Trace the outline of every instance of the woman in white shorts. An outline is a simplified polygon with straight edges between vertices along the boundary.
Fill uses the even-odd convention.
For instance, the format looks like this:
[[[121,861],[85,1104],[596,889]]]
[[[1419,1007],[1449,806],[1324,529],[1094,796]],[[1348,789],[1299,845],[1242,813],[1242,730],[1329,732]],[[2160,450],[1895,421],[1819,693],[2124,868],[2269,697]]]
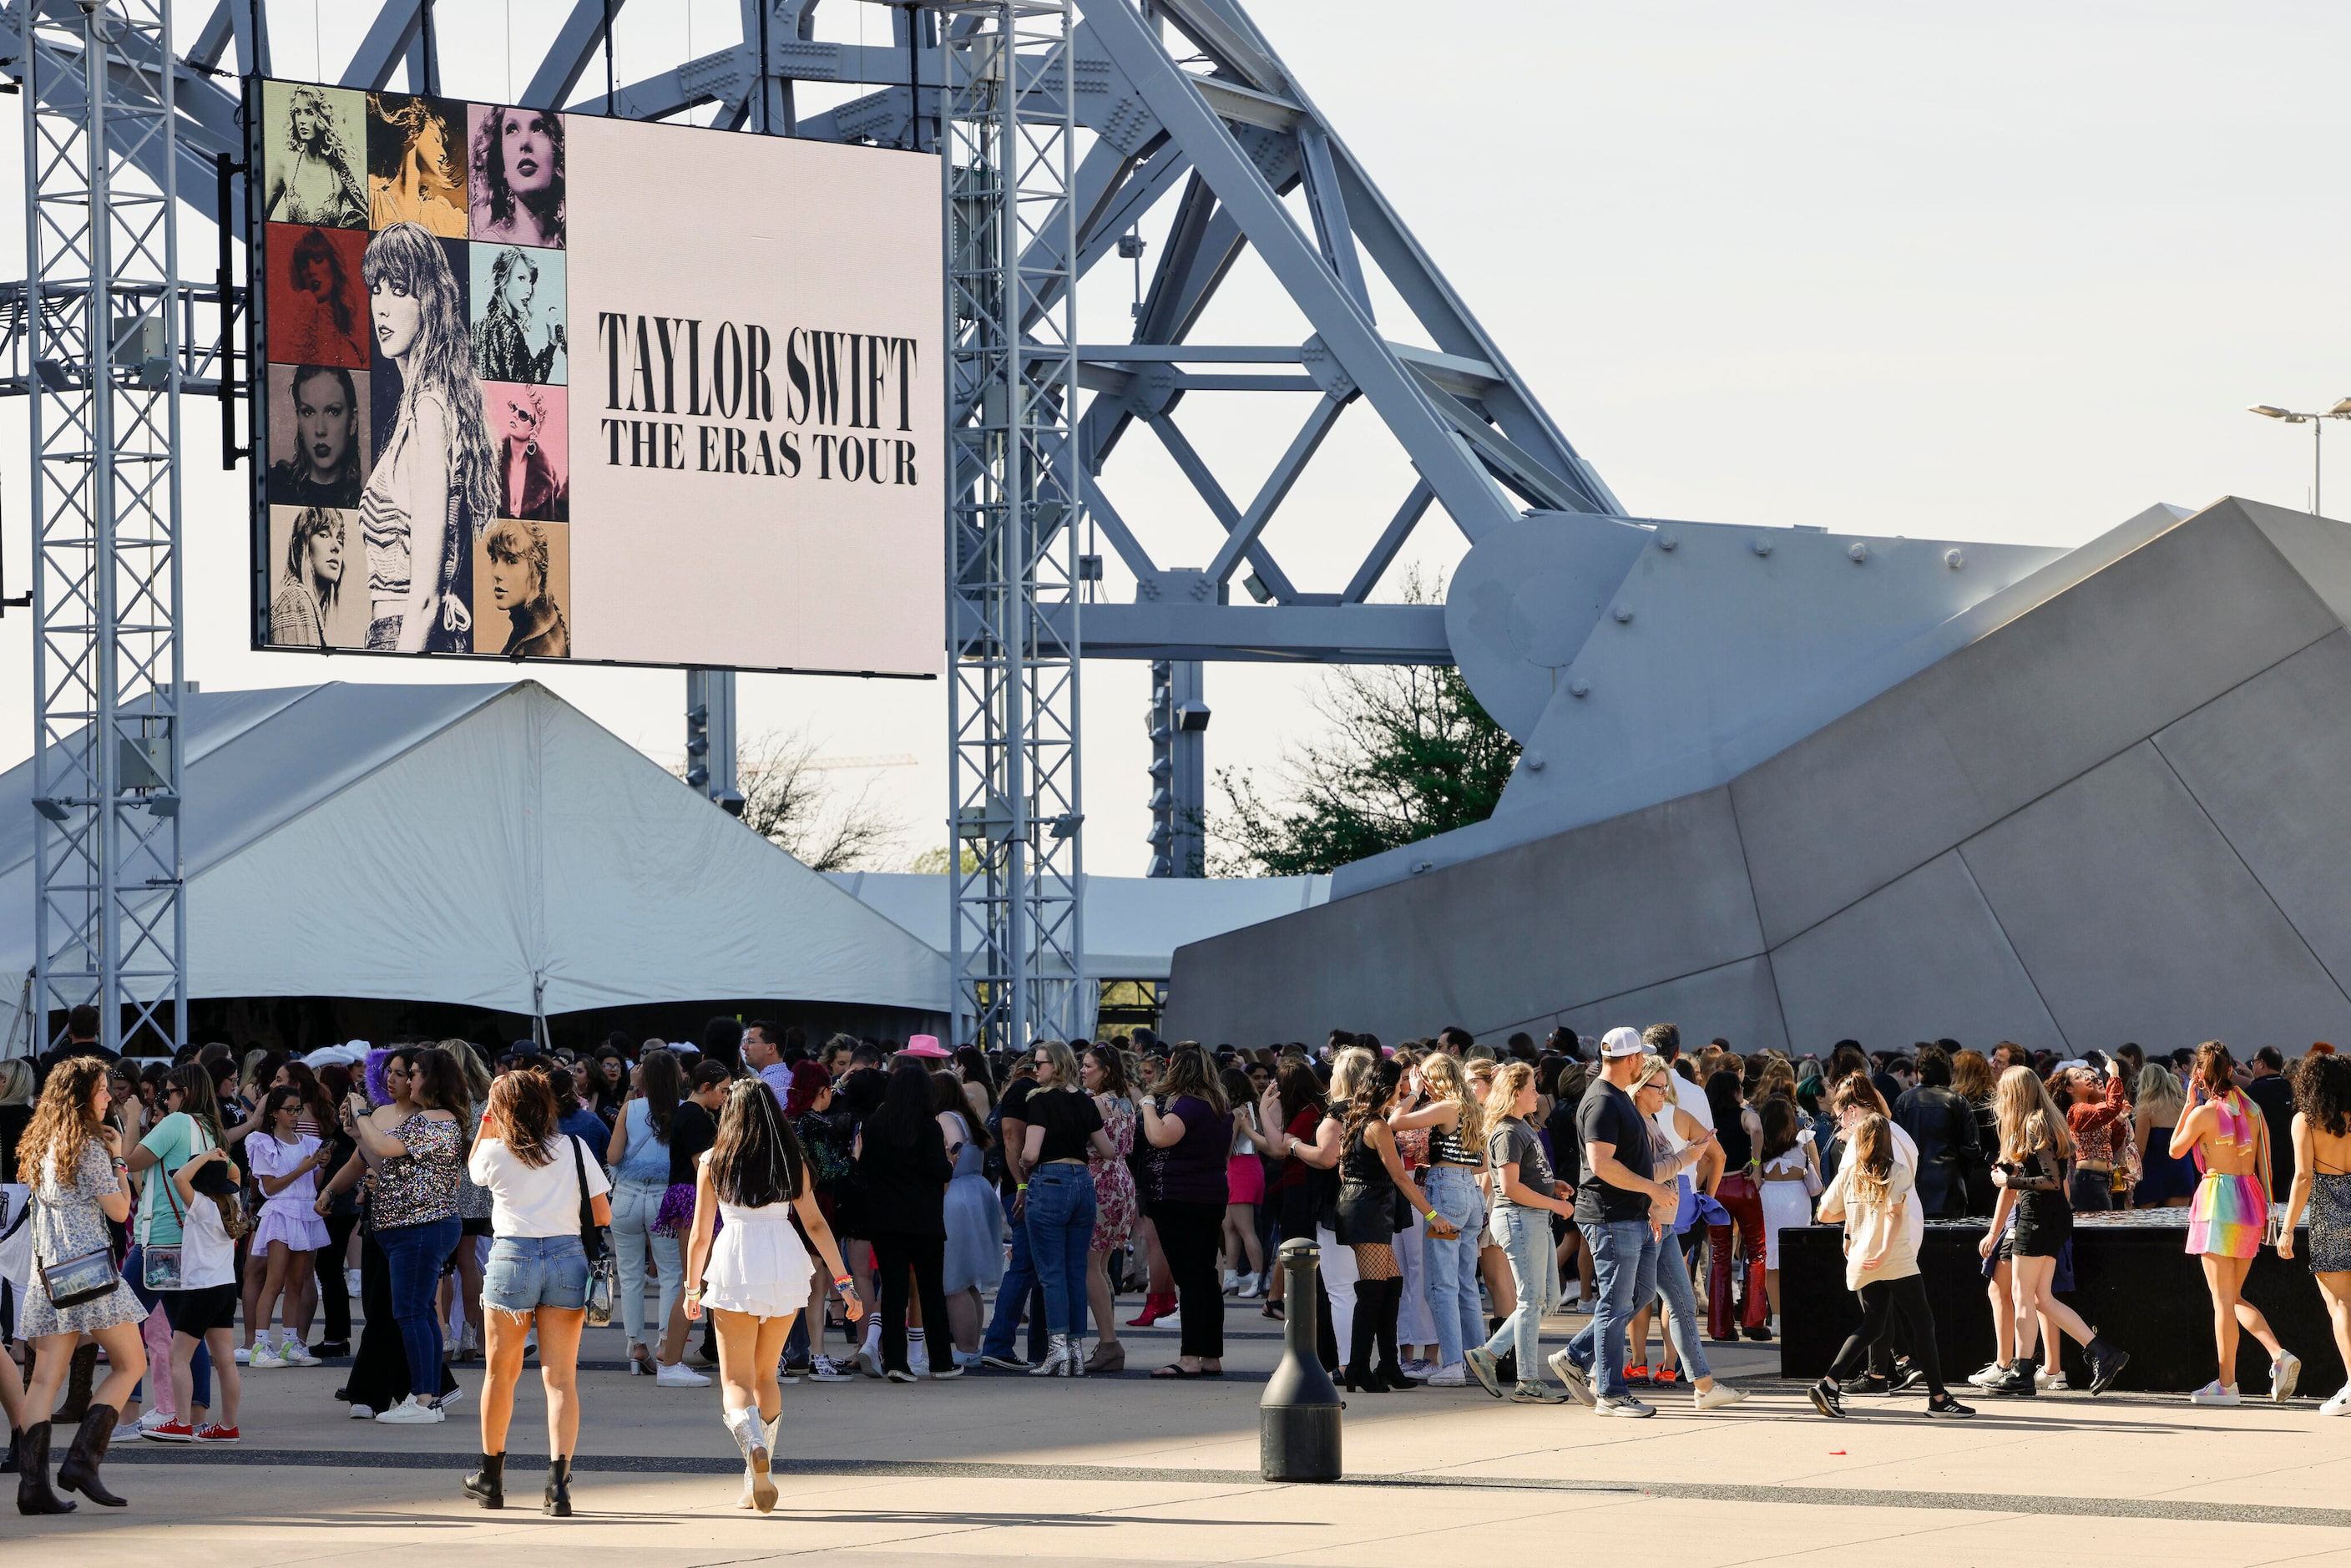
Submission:
[[[706,1309],[715,1314],[718,1340],[724,1419],[747,1460],[742,1503],[769,1513],[778,1499],[769,1464],[781,1420],[778,1368],[786,1340],[810,1296],[810,1260],[791,1221],[795,1214],[826,1265],[852,1320],[864,1312],[829,1225],[816,1201],[801,1147],[766,1082],[753,1076],[734,1082],[722,1111],[716,1143],[699,1160],[695,1211],[684,1269],[686,1314],[696,1321]]]

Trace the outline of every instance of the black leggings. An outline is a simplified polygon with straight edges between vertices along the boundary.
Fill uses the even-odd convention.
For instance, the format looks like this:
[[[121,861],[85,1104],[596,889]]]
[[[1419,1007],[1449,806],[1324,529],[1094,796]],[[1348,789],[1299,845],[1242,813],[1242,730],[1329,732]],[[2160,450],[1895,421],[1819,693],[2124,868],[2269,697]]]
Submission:
[[[1224,1214],[1224,1205],[1163,1199],[1154,1199],[1151,1211],[1176,1289],[1180,1326],[1180,1354],[1203,1359],[1220,1359],[1223,1352],[1223,1322],[1225,1301],[1217,1266]]]
[[[913,1292],[920,1300],[927,1340],[943,1364],[953,1364],[943,1281],[945,1237],[884,1232],[871,1237],[879,1280],[883,1371],[908,1371],[905,1328],[911,1271]]]
[[[329,1239],[328,1247],[318,1253],[315,1272],[324,1316],[324,1340],[348,1343],[351,1332],[351,1306],[346,1275],[350,1237],[361,1218],[355,1212],[347,1214],[330,1214],[324,1218]]]
[[[1940,1372],[1934,1320],[1921,1277],[1914,1274],[1901,1279],[1873,1281],[1858,1291],[1864,1318],[1844,1343],[1831,1365],[1828,1375],[1840,1383],[1863,1368],[1872,1346],[1885,1333],[1894,1313],[1899,1315],[1912,1360],[1927,1377],[1930,1393],[1939,1398],[1948,1395]]]

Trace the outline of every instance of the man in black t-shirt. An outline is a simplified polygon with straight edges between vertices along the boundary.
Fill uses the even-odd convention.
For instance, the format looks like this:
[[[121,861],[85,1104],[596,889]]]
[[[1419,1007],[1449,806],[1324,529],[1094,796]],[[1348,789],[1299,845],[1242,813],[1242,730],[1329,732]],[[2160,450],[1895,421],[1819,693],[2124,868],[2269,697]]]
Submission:
[[[1602,1416],[1647,1416],[1655,1408],[1629,1396],[1624,1373],[1627,1330],[1635,1310],[1655,1295],[1659,1244],[1649,1220],[1652,1201],[1677,1202],[1677,1188],[1654,1180],[1649,1121],[1641,1115],[1629,1092],[1643,1069],[1644,1046],[1637,1031],[1622,1027],[1607,1031],[1602,1049],[1601,1072],[1593,1077],[1577,1110],[1576,1124],[1583,1157],[1575,1202],[1575,1219],[1593,1257],[1597,1302],[1591,1322],[1566,1348],[1549,1358],[1552,1368],[1574,1396]]]

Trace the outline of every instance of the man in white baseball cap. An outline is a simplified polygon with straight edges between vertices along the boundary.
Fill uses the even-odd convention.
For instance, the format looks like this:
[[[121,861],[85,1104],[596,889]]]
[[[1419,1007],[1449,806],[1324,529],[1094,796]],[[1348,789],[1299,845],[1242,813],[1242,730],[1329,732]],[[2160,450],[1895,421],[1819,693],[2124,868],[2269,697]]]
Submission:
[[[1654,1296],[1659,1248],[1649,1223],[1650,1205],[1678,1201],[1677,1188],[1654,1180],[1648,1120],[1640,1114],[1629,1091],[1642,1073],[1645,1048],[1640,1032],[1629,1026],[1608,1030],[1601,1044],[1601,1073],[1593,1077],[1578,1108],[1575,1125],[1585,1154],[1575,1204],[1575,1219],[1593,1255],[1597,1303],[1590,1324],[1548,1363],[1571,1394],[1599,1415],[1639,1417],[1654,1414],[1654,1407],[1632,1396],[1625,1381],[1625,1338],[1635,1308]]]

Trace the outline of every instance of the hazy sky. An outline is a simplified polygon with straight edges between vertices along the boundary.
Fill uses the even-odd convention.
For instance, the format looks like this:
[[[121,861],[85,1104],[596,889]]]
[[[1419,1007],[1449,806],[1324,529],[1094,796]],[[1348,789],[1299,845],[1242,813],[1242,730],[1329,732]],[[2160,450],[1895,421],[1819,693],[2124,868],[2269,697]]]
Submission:
[[[1251,14],[1564,431],[1635,514],[1896,534],[2074,544],[2159,499],[2197,506],[2231,492],[2302,507],[2310,486],[2310,436],[2241,412],[2255,401],[2324,408],[2351,391],[2332,268],[2351,232],[2335,186],[2341,61],[2351,55],[2351,11],[2319,5],[1978,4],[1963,7],[1787,3],[1405,5],[1386,0],[1258,0]],[[210,406],[190,399],[185,431],[188,671],[209,688],[353,681],[495,680],[500,669],[249,653],[243,481],[219,472]],[[831,758],[914,758],[914,764],[831,777],[873,791],[907,823],[906,852],[945,840],[944,685],[747,675],[742,732],[805,726]],[[1411,476],[1358,402],[1266,537],[1302,588],[1338,589]],[[1147,666],[1096,661],[1085,668],[1087,862],[1094,872],[1139,874],[1144,863]],[[1221,664],[1208,671],[1210,767],[1269,765],[1288,737],[1312,730],[1315,673]],[[1204,565],[1218,534],[1149,439],[1129,436],[1104,483],[1164,565]],[[529,673],[662,761],[682,750],[682,675],[535,666]],[[1266,396],[1219,411],[1187,403],[1186,428],[1245,497],[1305,413],[1299,399]],[[632,0],[619,28],[623,78],[684,57],[734,37],[734,0]],[[375,7],[344,1],[279,1],[270,8],[279,75],[338,74]],[[447,92],[494,99],[509,91],[505,5],[441,5]],[[1296,341],[1306,330],[1254,264],[1238,267],[1209,325],[1238,340]],[[0,404],[0,531],[12,593],[26,582],[23,408]],[[0,759],[31,748],[29,617],[0,621]],[[1113,264],[1084,292],[1081,339],[1123,339],[1131,277]],[[524,79],[568,0],[515,0],[513,80]],[[1445,571],[1464,545],[1433,512],[1395,570]],[[886,12],[850,0],[827,0],[820,36],[885,41]],[[18,119],[0,124],[0,193],[19,204]],[[209,277],[214,235],[193,218],[183,226],[183,267]],[[1384,293],[1382,328],[1417,339]]]

